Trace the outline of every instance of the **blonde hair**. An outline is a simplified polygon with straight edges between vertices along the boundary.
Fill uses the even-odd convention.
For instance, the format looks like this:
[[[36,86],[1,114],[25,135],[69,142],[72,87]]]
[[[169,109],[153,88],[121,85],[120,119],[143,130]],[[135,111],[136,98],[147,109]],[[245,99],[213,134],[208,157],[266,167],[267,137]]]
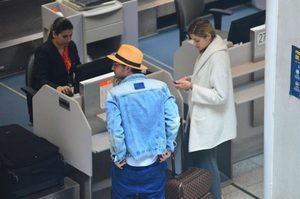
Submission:
[[[207,37],[209,33],[210,36],[211,34],[212,41],[215,38],[216,34],[214,29],[210,22],[208,20],[198,17],[199,18],[195,18],[190,24],[187,31],[189,35],[194,34],[195,36],[202,37]]]

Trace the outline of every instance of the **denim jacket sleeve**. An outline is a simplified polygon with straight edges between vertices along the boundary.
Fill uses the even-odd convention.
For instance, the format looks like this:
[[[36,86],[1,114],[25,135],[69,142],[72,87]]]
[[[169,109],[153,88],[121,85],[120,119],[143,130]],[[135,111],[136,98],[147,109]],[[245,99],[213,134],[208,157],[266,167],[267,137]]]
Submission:
[[[118,162],[124,159],[125,159],[126,152],[126,148],[124,130],[121,124],[122,124],[121,115],[120,111],[115,101],[110,92],[108,92],[107,95],[106,105],[107,119],[107,128],[109,135],[111,146],[111,155],[114,162]]]
[[[168,88],[166,88],[166,93],[167,97],[164,106],[165,113],[164,111],[165,117],[166,132],[167,142],[167,150],[169,150],[173,152],[175,149],[176,143],[175,139],[176,140],[177,135],[180,124],[180,118],[177,105],[174,96],[172,96]]]

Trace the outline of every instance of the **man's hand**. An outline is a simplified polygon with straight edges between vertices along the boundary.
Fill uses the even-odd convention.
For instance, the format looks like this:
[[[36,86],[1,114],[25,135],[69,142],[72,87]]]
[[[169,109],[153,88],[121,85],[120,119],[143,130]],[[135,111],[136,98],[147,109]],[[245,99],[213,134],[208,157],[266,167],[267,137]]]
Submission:
[[[166,153],[160,155],[159,158],[160,162],[162,162],[168,159],[171,155],[171,151],[168,150]]]
[[[123,169],[123,167],[126,163],[126,160],[123,160],[119,162],[115,162],[115,164],[119,169]]]

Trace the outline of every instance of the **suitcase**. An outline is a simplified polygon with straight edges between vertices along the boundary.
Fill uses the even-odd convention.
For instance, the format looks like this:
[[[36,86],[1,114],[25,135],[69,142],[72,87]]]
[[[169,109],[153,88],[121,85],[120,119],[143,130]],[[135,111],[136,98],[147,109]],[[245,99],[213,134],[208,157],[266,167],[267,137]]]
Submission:
[[[182,145],[181,150],[182,148],[181,154],[183,169],[185,171],[178,175],[175,172],[175,158],[173,152],[171,156],[172,170],[172,177],[167,181],[166,186],[166,199],[213,199],[213,195],[209,191],[212,184],[212,177],[208,170],[199,168],[194,168],[194,167],[186,169],[187,167],[186,163],[187,159],[184,155],[187,151],[186,152],[186,146],[187,128],[183,127],[184,122],[181,122],[181,131],[182,129],[181,135]]]
[[[26,129],[15,124],[0,127],[0,198],[6,199],[22,197],[47,188],[57,186],[63,186],[64,182],[65,164],[62,156],[59,152],[59,148],[45,139],[35,135]]]
[[[212,195],[209,191],[209,190],[211,186],[211,176],[209,172],[207,170],[198,168],[189,168],[189,169],[179,175],[174,177],[171,179],[167,181],[166,188],[166,199],[213,199]]]

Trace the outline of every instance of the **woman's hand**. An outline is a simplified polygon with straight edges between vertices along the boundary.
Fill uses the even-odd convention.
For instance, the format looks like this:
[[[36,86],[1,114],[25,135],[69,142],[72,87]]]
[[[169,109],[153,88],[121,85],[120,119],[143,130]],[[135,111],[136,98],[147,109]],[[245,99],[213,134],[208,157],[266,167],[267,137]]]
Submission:
[[[183,77],[178,80],[175,81],[183,81],[183,80],[187,81],[191,81],[191,77],[189,76],[185,76]]]
[[[175,81],[174,82],[176,88],[187,90],[192,89],[192,87],[191,78],[189,77],[184,77],[180,79]]]
[[[72,90],[71,87],[67,86],[59,86],[55,89],[58,91],[63,93],[67,95],[70,94],[72,94]]]

